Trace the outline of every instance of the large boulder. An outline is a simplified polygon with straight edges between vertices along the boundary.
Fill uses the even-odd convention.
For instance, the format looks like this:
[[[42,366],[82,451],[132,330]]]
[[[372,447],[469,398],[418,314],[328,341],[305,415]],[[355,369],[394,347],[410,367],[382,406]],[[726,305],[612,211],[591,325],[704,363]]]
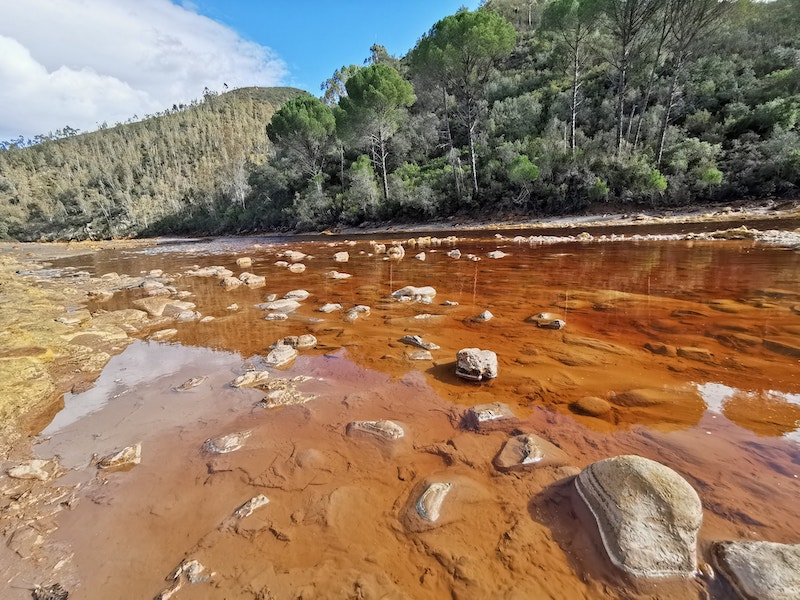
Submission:
[[[497,355],[492,351],[475,348],[466,348],[461,350],[457,354],[456,375],[465,379],[479,381],[486,379],[497,378],[498,366]]]
[[[689,483],[673,470],[659,463],[639,456],[627,455],[602,460],[586,467],[575,479],[575,485],[580,496],[595,518],[603,545],[612,563],[632,575],[646,577],[692,576],[697,570],[696,545],[703,514],[700,499]]]
[[[800,597],[800,544],[789,545],[769,542],[730,542],[717,542],[713,547],[714,560],[719,570],[732,585],[742,598],[748,600],[794,600]]]

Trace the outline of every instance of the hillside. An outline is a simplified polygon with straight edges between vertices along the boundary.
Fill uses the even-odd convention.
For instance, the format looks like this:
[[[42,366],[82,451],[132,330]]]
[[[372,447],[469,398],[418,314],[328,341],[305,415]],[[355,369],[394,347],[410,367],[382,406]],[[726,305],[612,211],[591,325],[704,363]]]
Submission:
[[[286,100],[304,92],[290,88],[241,88],[222,94],[206,93],[203,99],[143,120],[61,139],[52,139],[24,148],[11,148],[0,153],[0,235],[23,239],[74,239],[136,236],[165,231],[214,230],[224,222],[230,224],[246,213],[247,176],[250,170],[267,159],[268,140],[264,129],[272,115]]]

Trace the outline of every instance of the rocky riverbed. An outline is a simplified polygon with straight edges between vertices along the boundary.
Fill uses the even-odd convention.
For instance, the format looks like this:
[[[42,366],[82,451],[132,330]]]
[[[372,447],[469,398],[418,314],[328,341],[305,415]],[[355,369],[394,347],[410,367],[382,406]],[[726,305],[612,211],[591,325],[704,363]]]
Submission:
[[[280,239],[3,246],[0,260],[3,441],[0,571],[12,599],[47,593],[59,584],[74,597],[408,598],[562,597],[579,598],[797,598],[800,384],[796,374],[800,328],[799,233],[790,228],[757,229],[738,225],[713,231],[639,235],[594,230],[555,236],[519,231],[477,238],[428,236],[307,241]]]

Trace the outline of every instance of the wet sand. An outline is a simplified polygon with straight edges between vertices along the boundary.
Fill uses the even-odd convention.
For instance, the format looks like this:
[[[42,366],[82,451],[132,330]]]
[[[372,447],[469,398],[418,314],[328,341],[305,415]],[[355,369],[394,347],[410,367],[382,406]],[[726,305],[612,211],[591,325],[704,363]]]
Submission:
[[[48,483],[1,479],[5,503],[0,571],[11,587],[60,582],[76,598],[151,598],[172,585],[164,579],[184,560],[199,560],[210,580],[181,586],[175,598],[706,598],[733,597],[722,580],[642,583],[623,578],[605,559],[592,523],[575,497],[571,478],[590,462],[621,454],[640,454],[676,469],[700,493],[705,515],[700,538],[701,560],[714,539],[745,539],[799,543],[800,393],[796,352],[800,330],[800,254],[750,241],[569,243],[543,246],[485,237],[422,247],[406,243],[403,261],[388,260],[367,243],[236,240],[155,248],[102,251],[52,262],[62,276],[40,286],[84,291],[102,285],[101,276],[112,271],[136,277],[160,268],[210,322],[150,318],[125,324],[121,317],[145,291],[138,287],[117,291],[109,301],[83,300],[92,318],[70,325],[70,339],[92,346],[112,340],[119,348],[90,390],[79,387],[28,448],[38,458],[58,461],[58,471]],[[314,398],[301,405],[265,409],[258,404],[265,391],[233,388],[229,382],[249,368],[261,368],[269,345],[283,336],[313,333],[319,342],[286,369],[270,369],[272,379],[312,378],[296,386]],[[567,466],[503,473],[492,462],[511,432],[533,432],[561,448],[570,459]],[[455,377],[455,353],[464,346],[491,349],[499,356],[499,378],[479,384]],[[508,404],[519,419],[496,431],[474,432],[461,424],[468,406],[499,401]],[[267,276],[265,288],[224,290],[215,279],[185,275],[194,266],[218,265]],[[438,522],[421,524],[415,516],[416,497],[434,480],[452,483]],[[286,321],[267,322],[256,304],[300,287],[312,293]],[[391,443],[347,432],[348,422],[391,418],[404,426],[406,437]],[[141,441],[142,463],[120,472],[98,471],[91,459]],[[241,450],[217,456],[202,450],[205,439],[243,430],[250,433]],[[438,292],[432,304],[396,302],[388,294],[406,285],[433,285]],[[352,322],[316,310],[327,302],[371,306],[371,313]],[[305,272],[294,274],[274,264],[288,248],[308,253]],[[429,360],[410,360],[414,348],[399,341],[406,334],[439,344]],[[559,331],[539,329],[529,318],[540,312],[558,313],[568,324]],[[609,403],[606,413],[589,417],[574,404],[588,395]],[[260,493],[270,502],[242,519],[231,518],[237,508]],[[149,334],[170,326],[178,331],[168,342],[145,341]],[[208,379],[183,393],[175,388],[197,375]],[[30,598],[30,590],[9,587],[8,598]],[[16,443],[8,464],[25,456],[25,444]],[[354,275],[337,281],[323,275],[335,269]],[[349,263],[333,263],[333,253],[348,250]],[[488,323],[471,319],[486,309],[495,315]],[[234,260],[252,256],[254,265],[243,270]],[[457,261],[446,254],[457,247],[463,256]],[[501,259],[487,258],[496,249],[508,254]],[[128,335],[113,338],[114,326]]]

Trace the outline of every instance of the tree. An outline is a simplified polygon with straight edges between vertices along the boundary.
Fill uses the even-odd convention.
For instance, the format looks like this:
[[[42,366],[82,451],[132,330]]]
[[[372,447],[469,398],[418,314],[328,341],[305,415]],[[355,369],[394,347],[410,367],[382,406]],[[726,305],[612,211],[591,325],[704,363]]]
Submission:
[[[317,190],[321,192],[322,175],[325,158],[333,143],[336,124],[333,111],[320,100],[309,95],[300,95],[286,102],[273,116],[266,130],[271,141],[297,161],[301,169],[317,185]]]
[[[348,66],[343,66],[335,71],[333,75],[321,84],[320,88],[323,93],[322,101],[330,107],[337,105],[340,99],[346,95],[346,91],[345,86],[348,79],[361,68],[359,65],[350,65]]]
[[[589,0],[557,0],[547,7],[543,16],[543,24],[545,28],[557,33],[570,55],[571,86],[570,105],[570,146],[573,158],[577,149],[576,140],[577,111],[580,103],[579,92],[582,82],[583,66],[587,58],[587,40],[597,31],[595,26],[598,4]]]
[[[388,156],[387,142],[396,131],[407,107],[413,104],[415,100],[413,88],[394,68],[384,64],[374,64],[359,70],[346,81],[347,96],[341,98],[337,115],[337,128],[349,139],[366,141],[370,149],[373,163],[381,175],[384,200],[388,199],[388,178],[386,161]]]
[[[435,77],[441,82],[446,92],[455,96],[459,118],[467,132],[472,176],[473,194],[477,196],[479,192],[475,148],[475,133],[485,109],[486,84],[497,61],[511,54],[516,43],[516,33],[512,25],[498,14],[482,10],[473,12],[462,10],[441,20],[418,42],[412,53],[412,64],[419,73]]]
[[[611,36],[615,45],[609,61],[617,71],[616,90],[617,94],[616,111],[616,146],[617,154],[621,153],[624,139],[625,99],[628,86],[631,66],[650,42],[650,22],[662,3],[662,0],[602,0],[601,4]]]

